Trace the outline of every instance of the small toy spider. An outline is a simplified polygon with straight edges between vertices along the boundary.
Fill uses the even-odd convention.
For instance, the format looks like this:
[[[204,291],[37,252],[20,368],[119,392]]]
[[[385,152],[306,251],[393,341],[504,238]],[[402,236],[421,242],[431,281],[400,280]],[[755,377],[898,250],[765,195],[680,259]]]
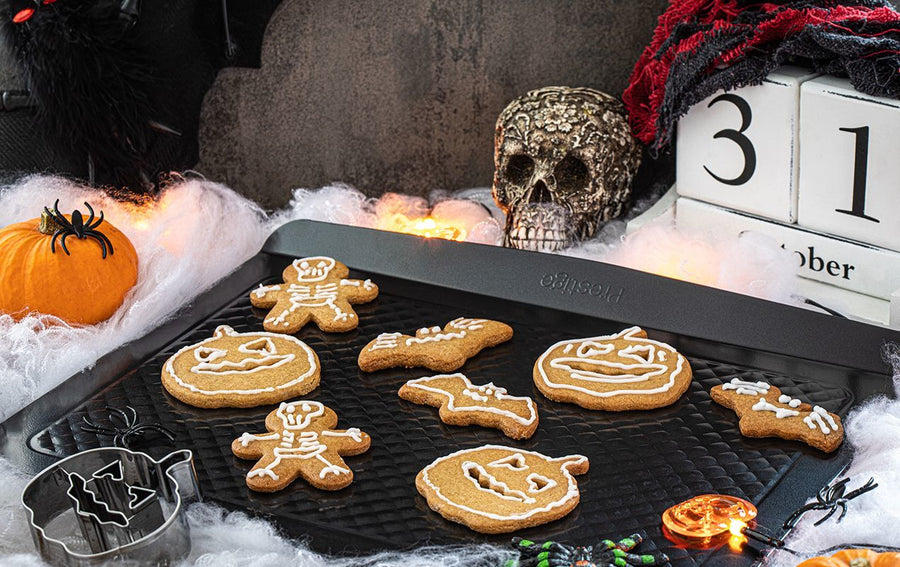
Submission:
[[[638,533],[615,542],[607,539],[599,542],[596,546],[576,547],[549,541],[542,544],[519,538],[513,538],[512,545],[520,554],[519,560],[508,561],[505,567],[624,567],[629,565],[656,566],[669,565],[669,559],[665,554],[649,555],[640,555],[628,553],[642,543],[643,539]]]
[[[839,506],[842,510],[837,519],[839,523],[847,513],[846,503],[850,500],[874,489],[878,486],[873,477],[866,484],[846,494],[844,492],[850,479],[845,478],[831,485],[827,485],[820,490],[815,501],[807,504],[795,511],[784,523],[784,529],[792,529],[806,512],[813,510],[829,510],[827,514],[814,523],[815,527],[821,525],[837,511]]]
[[[135,409],[130,406],[126,406],[125,411],[107,406],[105,409],[110,412],[109,418],[114,428],[109,428],[97,425],[86,417],[82,418],[84,423],[81,427],[81,431],[101,435],[114,437],[114,446],[130,449],[133,441],[143,436],[149,431],[154,431],[166,437],[170,442],[175,440],[175,436],[169,429],[157,424],[141,424]],[[114,423],[119,420],[119,424]]]
[[[71,255],[66,246],[66,238],[73,235],[80,239],[95,238],[101,246],[103,259],[107,258],[107,253],[114,254],[113,245],[107,236],[96,229],[103,223],[104,218],[102,210],[96,222],[93,208],[87,202],[83,203],[91,214],[85,223],[81,212],[77,209],[72,212],[70,221],[58,210],[59,199],[57,199],[52,212],[45,206],[44,211],[58,227],[54,233],[51,242],[51,250],[54,254],[57,238],[61,237],[60,244],[67,255]]]

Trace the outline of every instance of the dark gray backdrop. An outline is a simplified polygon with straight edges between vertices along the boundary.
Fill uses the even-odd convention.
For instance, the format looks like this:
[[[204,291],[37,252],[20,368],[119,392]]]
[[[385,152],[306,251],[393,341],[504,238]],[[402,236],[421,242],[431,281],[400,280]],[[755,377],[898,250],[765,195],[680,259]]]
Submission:
[[[667,0],[434,0],[364,1],[342,0],[285,0],[271,20],[263,47],[261,69],[222,69],[203,105],[200,132],[200,172],[224,182],[269,208],[284,205],[295,187],[316,187],[343,180],[371,194],[392,191],[414,194],[490,185],[492,172],[492,138],[495,119],[507,102],[530,89],[550,85],[589,86],[620,96],[640,52],[647,43]]]

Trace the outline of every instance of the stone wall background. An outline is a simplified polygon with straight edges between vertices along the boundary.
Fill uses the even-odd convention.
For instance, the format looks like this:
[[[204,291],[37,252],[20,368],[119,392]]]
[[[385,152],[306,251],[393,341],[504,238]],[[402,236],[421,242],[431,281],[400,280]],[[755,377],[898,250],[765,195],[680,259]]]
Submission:
[[[667,0],[616,1],[611,0],[404,0],[371,2],[348,0],[285,0],[270,22],[262,50],[262,69],[230,68],[222,70],[205,98],[200,123],[200,162],[197,169],[210,178],[224,182],[269,208],[286,204],[292,188],[320,186],[342,180],[372,195],[388,191],[423,195],[435,189],[451,190],[491,184],[495,118],[509,101],[531,89],[549,85],[588,86],[620,96],[640,52],[647,43]]]

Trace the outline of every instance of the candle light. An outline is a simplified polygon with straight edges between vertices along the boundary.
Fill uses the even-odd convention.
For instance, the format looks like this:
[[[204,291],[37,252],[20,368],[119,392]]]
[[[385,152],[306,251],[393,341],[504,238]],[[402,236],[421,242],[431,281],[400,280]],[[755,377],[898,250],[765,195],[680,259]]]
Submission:
[[[453,225],[452,223],[429,216],[420,218],[410,218],[401,214],[396,214],[387,222],[383,221],[379,223],[379,228],[396,232],[400,232],[430,238],[437,238],[460,241],[466,240],[467,233],[464,229]]]
[[[728,540],[734,550],[746,541],[745,533],[750,523],[758,515],[754,504],[740,498],[726,495],[700,495],[669,508],[661,515],[666,537],[675,543],[692,549],[705,549],[719,545]]]

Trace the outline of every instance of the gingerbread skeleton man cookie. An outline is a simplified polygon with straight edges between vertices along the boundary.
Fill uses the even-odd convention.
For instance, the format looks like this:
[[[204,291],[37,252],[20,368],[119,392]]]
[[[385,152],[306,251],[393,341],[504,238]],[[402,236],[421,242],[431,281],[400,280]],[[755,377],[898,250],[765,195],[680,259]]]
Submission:
[[[358,358],[359,368],[367,372],[397,367],[424,367],[437,372],[452,372],[462,367],[467,360],[485,348],[495,346],[512,338],[513,334],[512,328],[501,322],[483,319],[457,318],[446,324],[443,329],[437,326],[420,328],[414,337],[397,332],[381,334],[363,348]]]
[[[734,378],[730,382],[712,388],[710,394],[714,401],[735,411],[739,417],[739,427],[742,434],[749,437],[778,437],[788,440],[798,440],[825,452],[832,452],[842,444],[844,434],[840,417],[818,406],[812,406],[784,394],[776,387],[762,381],[752,382]]]
[[[439,416],[443,422],[452,425],[477,425],[499,429],[507,436],[516,439],[525,439],[531,437],[537,429],[539,420],[536,403],[530,398],[509,395],[506,390],[491,383],[484,385],[475,385],[462,373],[447,375],[439,375],[410,380],[400,388],[398,394],[402,399],[415,403],[439,407]]]
[[[244,433],[232,442],[232,451],[236,457],[244,459],[259,459],[247,475],[246,482],[250,489],[262,492],[271,492],[282,490],[297,478],[301,477],[315,487],[326,490],[338,490],[352,483],[353,473],[343,460],[341,455],[358,455],[368,450],[371,442],[369,435],[356,428],[335,431],[338,418],[334,411],[317,401],[297,400],[289,402],[282,402],[277,409],[268,414],[265,422],[268,433],[262,434]]]
[[[324,332],[346,332],[358,327],[358,316],[350,305],[370,302],[378,296],[378,287],[369,280],[345,279],[350,274],[347,266],[328,257],[308,257],[295,260],[283,272],[284,284],[261,286],[250,293],[252,306],[272,309],[264,321],[264,327],[267,331],[289,334],[294,334],[311,320]]]

